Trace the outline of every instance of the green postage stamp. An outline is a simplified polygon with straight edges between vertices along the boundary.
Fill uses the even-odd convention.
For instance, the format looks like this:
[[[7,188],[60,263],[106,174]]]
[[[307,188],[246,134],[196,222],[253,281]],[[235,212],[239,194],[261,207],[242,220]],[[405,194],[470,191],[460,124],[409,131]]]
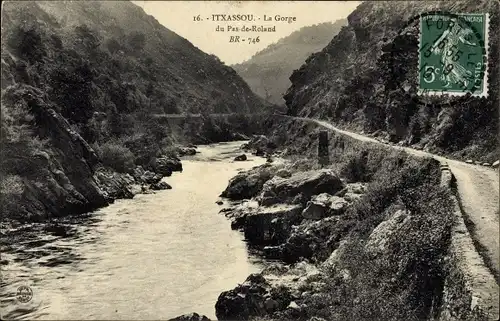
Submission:
[[[488,38],[488,26],[489,18],[487,13],[478,14],[466,13],[457,14],[442,12],[429,12],[421,16],[420,23],[419,68],[419,95],[451,95],[456,96],[465,95],[469,93],[473,96],[486,97],[488,88],[487,78]]]

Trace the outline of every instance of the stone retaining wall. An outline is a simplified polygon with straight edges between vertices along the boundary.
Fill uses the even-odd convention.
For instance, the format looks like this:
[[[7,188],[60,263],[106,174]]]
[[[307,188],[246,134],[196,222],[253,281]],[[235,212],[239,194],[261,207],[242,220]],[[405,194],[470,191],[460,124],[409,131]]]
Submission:
[[[447,164],[441,165],[441,185],[451,190],[455,209],[456,223],[453,229],[450,249],[449,262],[449,274],[446,279],[441,307],[438,320],[499,320],[499,287],[480,255],[475,248],[473,240],[467,228],[460,208],[459,201],[453,192],[454,177]]]

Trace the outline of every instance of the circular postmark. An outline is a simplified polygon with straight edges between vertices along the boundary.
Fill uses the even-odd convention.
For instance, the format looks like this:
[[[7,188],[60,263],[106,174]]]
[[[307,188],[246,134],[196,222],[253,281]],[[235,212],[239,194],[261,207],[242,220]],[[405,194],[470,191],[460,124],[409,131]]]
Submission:
[[[33,292],[31,288],[28,286],[22,285],[17,288],[16,295],[17,300],[22,303],[27,303],[31,300],[33,296]]]
[[[406,76],[414,76],[413,82],[414,86],[411,98],[415,103],[435,106],[456,104],[473,96],[481,96],[485,91],[486,81],[487,53],[485,41],[487,31],[487,14],[458,14],[442,11],[428,11],[415,16],[408,20],[399,31],[390,45],[389,69],[393,77],[393,88],[399,87],[405,92],[410,92],[408,82],[412,82],[401,78],[402,71],[407,71]]]

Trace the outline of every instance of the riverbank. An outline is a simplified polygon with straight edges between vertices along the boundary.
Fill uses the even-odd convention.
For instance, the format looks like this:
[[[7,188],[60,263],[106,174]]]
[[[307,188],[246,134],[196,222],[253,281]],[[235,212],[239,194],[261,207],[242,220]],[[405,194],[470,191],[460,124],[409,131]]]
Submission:
[[[355,320],[370,319],[393,320],[428,320],[450,318],[448,297],[450,284],[460,293],[459,281],[456,277],[456,263],[450,257],[451,232],[455,221],[454,208],[449,189],[440,186],[441,172],[437,160],[416,157],[384,147],[360,143],[334,135],[330,139],[331,166],[321,169],[311,160],[317,147],[314,131],[305,126],[305,139],[295,140],[292,132],[286,140],[294,140],[294,145],[286,145],[287,162],[278,164],[268,163],[239,174],[232,179],[222,194],[231,201],[220,212],[231,221],[232,228],[241,231],[253,252],[271,262],[260,272],[249,275],[244,282],[234,288],[221,293],[215,307],[218,320]],[[467,305],[469,301],[465,300],[458,305],[457,314],[450,317],[478,320],[484,319],[487,314]]]
[[[280,261],[260,273],[248,277],[245,283],[220,295],[215,309],[218,320],[244,320],[261,317],[267,320],[306,320],[312,317],[320,317],[329,320],[359,319],[367,316],[380,319],[420,319],[431,315],[433,307],[429,302],[437,302],[444,275],[443,267],[440,263],[446,254],[452,217],[446,205],[446,192],[439,189],[439,164],[430,160],[420,162],[402,153],[387,153],[368,149],[364,154],[339,168],[314,169],[310,162],[301,161],[285,166],[264,165],[249,172],[246,177],[233,179],[226,190],[225,195],[237,195],[229,191],[236,189],[245,181],[250,185],[257,181],[255,176],[263,179],[251,187],[258,190],[252,198],[222,212],[232,220],[232,226],[243,231],[247,242],[256,247],[263,257]],[[424,231],[418,228],[423,225],[428,226]],[[236,201],[242,197],[232,196]]]
[[[196,308],[199,312],[215,319],[214,306],[219,294],[248,275],[261,270],[260,262],[253,261],[239,232],[231,230],[230,223],[223,215],[215,215],[220,208],[216,203],[221,190],[225,188],[229,179],[239,172],[264,163],[265,158],[250,156],[246,162],[235,162],[234,158],[243,152],[238,148],[243,142],[198,146],[199,153],[182,157],[183,173],[176,172],[162,180],[173,186],[171,190],[136,195],[133,199],[122,199],[92,213],[55,218],[50,222],[31,223],[16,231],[8,231],[11,237],[2,237],[2,259],[6,260],[6,265],[2,266],[2,319],[128,319],[167,319]],[[16,300],[16,289],[21,285],[31,286],[34,296],[30,302],[23,304]]]

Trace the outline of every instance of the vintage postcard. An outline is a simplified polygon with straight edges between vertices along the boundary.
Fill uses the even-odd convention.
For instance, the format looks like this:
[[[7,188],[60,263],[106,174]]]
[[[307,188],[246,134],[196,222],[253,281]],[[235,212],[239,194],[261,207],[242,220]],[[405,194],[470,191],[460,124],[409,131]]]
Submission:
[[[497,0],[417,1],[2,1],[0,156],[0,320],[155,320],[188,321],[233,320],[267,321],[426,320],[499,320],[500,266],[499,217],[500,4]]]

